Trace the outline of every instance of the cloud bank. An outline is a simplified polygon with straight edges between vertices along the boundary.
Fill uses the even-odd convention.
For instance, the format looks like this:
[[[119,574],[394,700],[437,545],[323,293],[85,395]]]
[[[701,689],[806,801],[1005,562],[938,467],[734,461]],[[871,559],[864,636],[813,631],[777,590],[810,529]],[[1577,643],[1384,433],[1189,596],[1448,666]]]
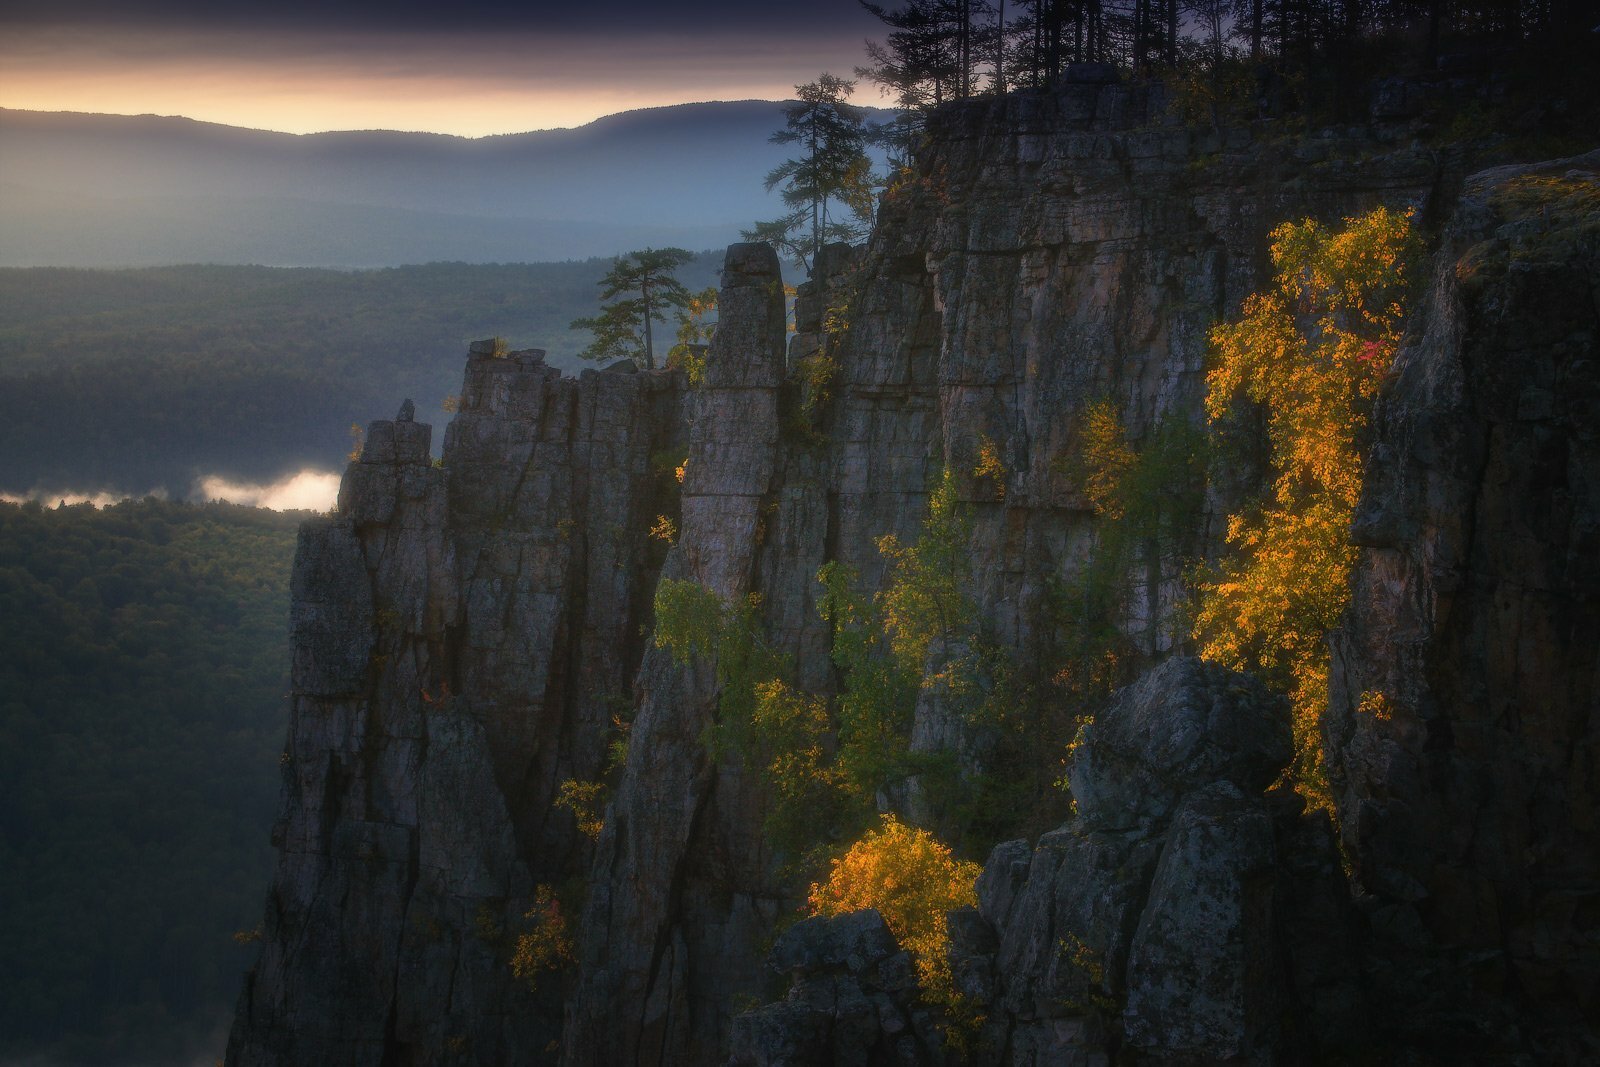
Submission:
[[[203,477],[197,483],[194,498],[206,501],[218,501],[282,511],[287,510],[330,511],[336,504],[341,474],[313,469],[306,469],[269,484],[259,484],[232,482],[215,475]]]
[[[197,480],[189,497],[192,502],[222,502],[281,511],[304,510],[324,512],[332,510],[336,504],[341,474],[308,467],[271,483],[262,484],[231,481],[219,475],[208,475]],[[153,497],[166,500],[169,495],[165,489],[157,488],[145,493],[131,493],[109,490],[34,489],[25,494],[0,493],[0,501],[16,504],[34,502],[49,506],[90,504],[100,509],[126,500]]]

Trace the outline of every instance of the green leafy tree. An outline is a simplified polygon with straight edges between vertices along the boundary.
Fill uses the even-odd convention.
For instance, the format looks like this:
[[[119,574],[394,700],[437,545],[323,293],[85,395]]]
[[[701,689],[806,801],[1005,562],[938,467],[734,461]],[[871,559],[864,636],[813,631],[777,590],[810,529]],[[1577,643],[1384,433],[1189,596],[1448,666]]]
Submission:
[[[796,86],[798,101],[785,108],[786,126],[771,136],[772,143],[801,145],[801,155],[774,168],[765,179],[768,191],[778,187],[789,212],[775,220],[760,223],[743,233],[747,240],[764,240],[804,263],[808,272],[822,246],[830,241],[858,239],[871,224],[871,165],[865,151],[867,133],[862,110],[846,102],[856,83],[824,72],[817,81]],[[843,210],[834,217],[830,208],[836,201]]]
[[[616,258],[612,268],[600,281],[602,309],[598,316],[573,320],[570,328],[591,330],[593,342],[579,353],[582,358],[600,362],[628,359],[645,369],[656,369],[652,326],[672,308],[681,316],[689,306],[692,294],[673,275],[674,271],[695,258],[693,253],[680,248],[651,249],[647,248]]]

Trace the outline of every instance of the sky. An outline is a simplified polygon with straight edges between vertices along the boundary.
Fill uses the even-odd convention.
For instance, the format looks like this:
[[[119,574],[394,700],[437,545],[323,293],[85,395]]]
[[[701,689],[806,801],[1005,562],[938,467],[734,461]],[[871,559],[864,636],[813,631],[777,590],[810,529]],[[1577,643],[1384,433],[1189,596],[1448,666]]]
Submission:
[[[847,77],[863,57],[863,38],[881,35],[879,23],[854,0],[809,0],[786,4],[749,0],[606,0],[602,3],[468,0],[282,0],[269,4],[225,0],[0,0],[0,106],[27,110],[179,115],[211,122],[296,133],[354,129],[390,129],[476,136],[578,125],[618,111],[692,101],[784,98],[825,70]],[[874,88],[861,86],[856,102],[878,104]]]

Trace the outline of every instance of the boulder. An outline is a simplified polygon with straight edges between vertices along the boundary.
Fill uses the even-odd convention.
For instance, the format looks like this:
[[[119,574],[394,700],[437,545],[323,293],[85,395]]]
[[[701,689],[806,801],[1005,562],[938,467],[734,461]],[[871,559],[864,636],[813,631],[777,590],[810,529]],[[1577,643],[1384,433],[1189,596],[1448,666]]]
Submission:
[[[1087,729],[1068,777],[1079,817],[1085,827],[1099,830],[1158,829],[1165,825],[1184,795],[1215,782],[1229,782],[1248,794],[1259,793],[1272,782],[1293,755],[1288,705],[1251,677],[1193,658],[1175,656],[1118,693]]]

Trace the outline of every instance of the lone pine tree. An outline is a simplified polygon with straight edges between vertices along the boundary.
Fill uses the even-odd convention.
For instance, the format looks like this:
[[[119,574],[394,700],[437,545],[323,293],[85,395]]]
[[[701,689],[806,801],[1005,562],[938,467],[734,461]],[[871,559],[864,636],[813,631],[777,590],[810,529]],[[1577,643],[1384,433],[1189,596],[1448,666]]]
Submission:
[[[617,257],[611,270],[600,280],[602,306],[600,315],[573,320],[571,329],[589,329],[593,335],[593,341],[578,354],[581,358],[597,361],[628,359],[645,369],[656,369],[653,342],[653,323],[671,308],[682,314],[690,303],[690,292],[671,273],[693,259],[695,254],[683,249],[670,247],[662,249],[647,248]]]

